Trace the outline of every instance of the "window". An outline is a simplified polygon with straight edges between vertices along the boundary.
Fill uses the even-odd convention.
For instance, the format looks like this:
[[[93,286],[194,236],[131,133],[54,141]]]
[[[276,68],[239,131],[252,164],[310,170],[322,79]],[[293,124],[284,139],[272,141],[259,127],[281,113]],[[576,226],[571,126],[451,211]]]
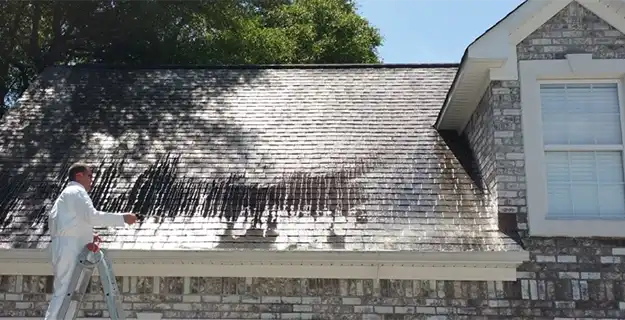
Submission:
[[[625,189],[623,171],[623,135],[621,125],[621,115],[617,82],[605,83],[540,83],[540,93],[543,140],[547,188],[547,219],[582,219],[625,218]]]
[[[594,59],[592,54],[568,54],[565,59],[551,60],[529,60],[519,61],[520,94],[525,175],[528,231],[531,236],[596,237],[625,237],[625,207],[624,150],[625,140],[623,133],[624,103],[625,59]]]

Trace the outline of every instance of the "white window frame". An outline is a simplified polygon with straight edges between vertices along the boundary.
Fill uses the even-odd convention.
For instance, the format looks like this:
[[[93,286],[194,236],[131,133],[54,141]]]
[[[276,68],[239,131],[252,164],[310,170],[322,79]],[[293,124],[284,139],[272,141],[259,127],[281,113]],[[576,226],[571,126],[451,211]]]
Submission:
[[[547,218],[548,207],[547,202],[547,183],[544,151],[555,151],[562,148],[545,148],[543,141],[541,106],[540,84],[595,83],[616,83],[618,92],[623,140],[622,150],[625,145],[625,112],[623,84],[625,80],[625,59],[592,59],[592,54],[569,54],[566,59],[558,60],[532,60],[519,62],[523,138],[525,155],[526,188],[529,233],[533,236],[600,237],[625,237],[625,217],[621,219],[586,218],[574,219]],[[592,146],[597,150],[606,150],[606,146]],[[570,147],[567,151],[574,151],[576,146]],[[586,150],[591,149],[584,146],[577,146]],[[610,146],[608,150],[618,150]]]

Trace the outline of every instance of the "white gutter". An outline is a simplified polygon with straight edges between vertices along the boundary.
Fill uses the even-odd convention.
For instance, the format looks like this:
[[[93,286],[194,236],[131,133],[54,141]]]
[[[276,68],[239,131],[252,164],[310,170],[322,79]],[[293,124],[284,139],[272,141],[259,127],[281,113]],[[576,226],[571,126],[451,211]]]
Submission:
[[[529,252],[461,252],[455,253],[439,252],[423,253],[390,251],[386,252],[318,251],[209,251],[187,250],[111,250],[109,252],[116,276],[181,276],[204,277],[275,277],[298,278],[384,279],[427,280],[467,280],[512,281],[516,280],[516,268],[523,262],[529,259]],[[51,275],[51,270],[46,249],[11,249],[0,251],[0,274],[29,275]]]

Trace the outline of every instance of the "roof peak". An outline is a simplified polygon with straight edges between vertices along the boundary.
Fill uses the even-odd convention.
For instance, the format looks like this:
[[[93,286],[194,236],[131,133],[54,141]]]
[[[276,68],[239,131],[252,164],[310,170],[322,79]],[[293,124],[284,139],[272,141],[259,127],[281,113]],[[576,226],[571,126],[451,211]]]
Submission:
[[[185,69],[227,70],[264,69],[417,69],[440,68],[455,68],[459,67],[459,63],[338,63],[336,64],[259,64],[237,65],[179,65],[175,64],[169,65],[164,64],[158,65],[132,65],[110,64],[78,64],[69,66],[63,65],[58,65],[54,67],[61,68],[84,69],[121,69],[130,70]]]

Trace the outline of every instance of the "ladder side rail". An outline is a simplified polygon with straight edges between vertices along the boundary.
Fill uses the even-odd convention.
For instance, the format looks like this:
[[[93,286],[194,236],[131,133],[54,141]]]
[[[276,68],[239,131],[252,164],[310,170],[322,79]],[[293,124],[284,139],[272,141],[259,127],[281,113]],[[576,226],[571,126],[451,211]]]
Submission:
[[[126,317],[121,298],[119,293],[119,289],[116,278],[114,274],[110,260],[105,250],[101,249],[102,253],[102,259],[98,265],[98,269],[104,293],[104,299],[105,299],[111,320],[125,320]]]
[[[80,253],[79,258],[72,273],[72,277],[68,286],[61,306],[58,314],[61,319],[69,319],[74,320],[77,318],[79,309],[81,305],[89,283],[95,269],[95,264],[88,260],[89,252],[86,248]]]

